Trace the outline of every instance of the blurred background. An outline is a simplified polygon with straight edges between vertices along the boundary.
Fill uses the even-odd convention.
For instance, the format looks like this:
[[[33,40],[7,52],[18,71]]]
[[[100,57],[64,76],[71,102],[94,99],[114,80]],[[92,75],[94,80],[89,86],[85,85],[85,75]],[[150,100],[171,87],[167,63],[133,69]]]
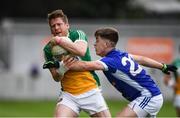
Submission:
[[[120,50],[124,50],[134,54],[138,54],[150,57],[164,63],[171,63],[175,58],[180,57],[180,53],[178,52],[178,48],[180,45],[180,0],[108,0],[104,1],[98,0],[91,0],[87,1],[83,0],[39,0],[37,1],[33,0],[29,1],[19,0],[6,0],[0,4],[0,63],[0,116],[44,116],[40,114],[36,114],[37,110],[30,113],[25,114],[26,111],[21,110],[26,107],[23,107],[19,112],[13,111],[13,110],[17,108],[19,104],[29,104],[24,101],[33,101],[37,105],[40,101],[42,105],[50,101],[49,114],[41,113],[47,116],[53,116],[53,112],[58,95],[60,86],[59,84],[52,80],[49,70],[43,70],[42,67],[44,61],[43,56],[43,47],[47,42],[48,37],[51,35],[47,21],[47,14],[52,11],[58,9],[62,9],[67,16],[68,16],[71,28],[76,29],[81,29],[88,35],[89,43],[93,60],[99,59],[99,57],[95,55],[95,51],[93,47],[94,41],[94,33],[97,28],[110,26],[118,29],[120,35],[120,39],[117,46]],[[160,70],[145,68],[151,76],[152,75],[157,84],[159,85],[165,99],[170,106],[172,114],[168,116],[175,116],[175,112],[172,106],[171,102],[173,99],[173,91],[164,85],[163,80],[164,75]],[[102,72],[96,71],[101,79],[102,91],[104,96],[107,100],[124,101],[120,93],[115,90],[107,81]],[[167,116],[162,112],[160,116]],[[10,109],[14,112],[10,113]]]

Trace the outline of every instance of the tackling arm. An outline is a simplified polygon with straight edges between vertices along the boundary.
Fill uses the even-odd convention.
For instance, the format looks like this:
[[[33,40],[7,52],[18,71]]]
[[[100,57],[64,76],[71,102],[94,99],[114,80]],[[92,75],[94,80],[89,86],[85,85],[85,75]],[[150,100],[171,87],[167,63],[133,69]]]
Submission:
[[[65,61],[64,60],[64,65],[69,69],[75,71],[87,71],[100,70],[104,70],[104,68],[103,64],[98,61],[77,61],[73,63],[69,64]]]
[[[163,68],[163,64],[158,62],[157,61],[147,57],[136,55],[131,55],[131,57],[141,65],[148,67],[154,68],[161,69]]]
[[[160,69],[163,73],[168,74],[170,74],[170,70],[172,72],[176,72],[177,68],[177,67],[173,65],[169,65],[162,63],[159,62],[150,58],[142,56],[136,55],[131,55],[134,60],[136,61],[141,65],[149,67],[154,68]]]

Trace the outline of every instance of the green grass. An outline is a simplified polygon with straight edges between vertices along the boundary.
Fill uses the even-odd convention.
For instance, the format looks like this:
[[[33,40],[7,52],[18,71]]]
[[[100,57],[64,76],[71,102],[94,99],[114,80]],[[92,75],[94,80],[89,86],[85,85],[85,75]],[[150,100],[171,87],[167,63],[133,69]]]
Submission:
[[[53,101],[0,101],[0,117],[53,117],[54,110],[55,108],[56,102],[55,100]],[[163,106],[161,110],[158,115],[158,117],[175,117],[175,111],[174,107],[173,107],[171,102],[166,101]],[[113,117],[115,117],[116,113],[122,109],[122,108],[126,106],[127,102],[123,101],[113,101],[107,100],[107,103],[109,107]],[[88,117],[88,116],[85,112],[81,112],[80,117]]]

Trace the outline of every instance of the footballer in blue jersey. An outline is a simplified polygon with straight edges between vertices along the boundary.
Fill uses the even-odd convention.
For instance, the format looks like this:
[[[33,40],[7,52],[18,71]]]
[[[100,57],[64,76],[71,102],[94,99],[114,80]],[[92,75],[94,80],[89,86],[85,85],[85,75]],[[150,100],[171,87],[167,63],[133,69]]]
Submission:
[[[134,60],[128,53],[119,51],[120,50],[113,49],[103,58],[99,61],[104,65],[104,71],[103,71],[105,75],[109,81],[116,89],[122,93],[122,94],[127,100],[132,101],[138,97],[141,96],[145,96],[150,97],[158,95],[162,94],[161,93],[159,89],[155,83],[149,75],[147,75],[146,71],[135,61]]]
[[[172,71],[176,71],[176,67],[172,65],[166,65],[149,58],[141,56],[129,54],[126,52],[120,51],[115,48],[119,38],[117,29],[111,28],[100,28],[95,33],[96,41],[94,45],[96,54],[102,57],[102,59],[88,62],[84,61],[72,60],[74,59],[66,57],[63,61],[63,65],[59,65],[72,70],[76,71],[91,70],[102,70],[109,81],[126,99],[130,101],[128,105],[117,114],[117,117],[144,117],[148,116],[155,117],[159,111],[162,106],[163,102],[163,98],[160,90],[156,83],[153,80],[151,76],[147,74],[145,70],[139,65],[141,65],[153,68],[161,69],[164,73],[168,74]]]

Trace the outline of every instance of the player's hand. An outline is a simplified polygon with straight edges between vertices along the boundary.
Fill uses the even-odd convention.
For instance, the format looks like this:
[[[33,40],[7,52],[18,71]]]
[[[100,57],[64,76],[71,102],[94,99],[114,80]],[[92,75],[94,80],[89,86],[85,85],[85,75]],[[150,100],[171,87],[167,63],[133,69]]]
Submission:
[[[177,71],[177,67],[173,65],[171,65],[163,64],[162,72],[166,74],[170,74],[170,70],[172,72],[176,72]]]
[[[62,76],[64,76],[64,74],[71,68],[69,67],[79,59],[72,55],[67,55],[63,57],[63,59],[59,64],[59,68],[57,68],[57,72]]]
[[[51,47],[52,47],[58,44],[61,39],[61,37],[57,36],[53,37],[52,36],[52,40],[51,38],[50,43]]]
[[[57,45],[56,41],[53,37],[50,41],[51,48],[52,47],[54,46]]]
[[[59,68],[59,62],[57,61],[48,61],[43,64],[43,69],[55,68]]]
[[[76,62],[77,60],[78,62],[78,58],[75,56],[71,55],[67,55],[63,58],[63,62],[66,67],[66,68],[70,68],[70,66]]]

